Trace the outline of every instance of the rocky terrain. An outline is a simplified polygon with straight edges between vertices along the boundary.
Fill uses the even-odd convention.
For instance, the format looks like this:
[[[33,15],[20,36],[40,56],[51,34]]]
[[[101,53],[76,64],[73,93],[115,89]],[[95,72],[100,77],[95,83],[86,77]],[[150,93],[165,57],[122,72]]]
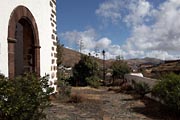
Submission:
[[[119,93],[114,92],[112,91],[108,91],[108,88],[102,87],[104,88],[97,89],[86,87],[75,87],[77,88],[72,88],[72,95],[77,97],[76,98],[77,102],[61,102],[55,99],[52,103],[52,107],[48,108],[46,111],[48,120],[174,120],[175,118],[174,119],[167,114],[163,112],[161,107],[160,104],[146,98],[142,99],[138,99],[129,94]]]

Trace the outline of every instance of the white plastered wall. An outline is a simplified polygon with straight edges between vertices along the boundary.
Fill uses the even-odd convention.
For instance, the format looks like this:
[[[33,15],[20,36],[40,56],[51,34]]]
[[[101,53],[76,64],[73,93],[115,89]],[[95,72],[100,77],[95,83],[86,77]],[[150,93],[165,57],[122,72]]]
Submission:
[[[13,11],[16,7],[21,5],[27,7],[31,12],[34,17],[37,24],[38,31],[39,35],[39,42],[41,47],[40,50],[40,72],[41,76],[45,76],[43,75],[47,74],[51,75],[51,48],[53,45],[51,38],[52,29],[51,24],[50,18],[51,12],[51,8],[49,4],[50,0],[0,0],[0,73],[1,73],[8,77],[8,45],[7,41],[8,27],[10,16]]]

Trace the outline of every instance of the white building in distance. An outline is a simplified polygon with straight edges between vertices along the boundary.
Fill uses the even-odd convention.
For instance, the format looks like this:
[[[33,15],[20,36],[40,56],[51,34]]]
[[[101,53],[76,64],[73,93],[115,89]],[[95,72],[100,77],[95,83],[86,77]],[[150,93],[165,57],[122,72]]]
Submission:
[[[1,15],[0,22],[0,73],[5,75],[7,77],[12,78],[19,75],[23,74],[25,72],[36,72],[38,75],[43,76],[49,74],[50,76],[50,83],[52,86],[56,86],[57,76],[56,77],[57,69],[57,58],[56,45],[57,41],[56,20],[56,0],[0,0],[0,17]]]

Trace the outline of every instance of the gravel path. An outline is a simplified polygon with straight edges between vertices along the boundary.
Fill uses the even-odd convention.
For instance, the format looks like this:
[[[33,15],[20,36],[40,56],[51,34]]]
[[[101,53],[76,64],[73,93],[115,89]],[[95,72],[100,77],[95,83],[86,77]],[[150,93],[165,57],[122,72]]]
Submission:
[[[81,98],[81,102],[77,103],[72,103],[53,101],[52,103],[52,107],[48,108],[46,111],[48,120],[161,120],[162,118],[160,114],[159,113],[158,108],[159,107],[154,104],[146,102],[141,101],[143,100],[135,99],[130,95],[125,94],[121,93],[116,93],[112,91],[108,91],[108,88],[92,89],[94,88],[84,87],[79,87],[75,88],[72,88],[72,95],[76,96],[79,98]]]

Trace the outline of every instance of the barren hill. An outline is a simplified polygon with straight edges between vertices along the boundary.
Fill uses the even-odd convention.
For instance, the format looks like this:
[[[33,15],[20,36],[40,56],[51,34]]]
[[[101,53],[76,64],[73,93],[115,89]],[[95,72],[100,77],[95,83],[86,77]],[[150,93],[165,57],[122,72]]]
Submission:
[[[68,67],[72,67],[77,63],[78,63],[80,59],[80,55],[81,56],[79,52],[66,48],[63,48],[62,63],[63,65]],[[126,60],[129,65],[131,66],[135,65],[137,66],[141,64],[147,63],[158,64],[162,62],[163,61],[158,59],[152,58],[145,58],[141,59],[132,59]],[[111,59],[110,60],[106,60],[105,63],[106,67],[109,68],[113,62],[115,60]],[[99,63],[101,65],[103,64],[103,60],[101,59],[97,59],[96,57],[96,59]]]
[[[180,72],[180,60],[176,60],[172,61],[164,61],[166,62],[162,64],[153,68],[152,71],[154,73],[166,73],[173,72],[179,74]]]
[[[80,55],[81,56],[79,52],[66,48],[63,48],[62,60],[62,64],[67,67],[72,67],[77,63],[78,63],[80,59]]]
[[[78,63],[81,57],[81,54],[78,52],[67,48],[63,48],[62,60],[62,64],[67,67],[72,67],[77,63]],[[104,64],[103,63],[103,60],[96,58],[95,58],[100,65]],[[112,63],[110,61],[106,61],[106,65],[108,65],[107,68],[109,65],[110,64]]]
[[[140,58],[132,59],[127,60],[128,64],[132,65],[133,64],[137,65],[137,66],[141,64],[146,64],[147,63],[157,65],[163,62],[163,61],[159,59],[146,57],[147,58],[138,59]]]

